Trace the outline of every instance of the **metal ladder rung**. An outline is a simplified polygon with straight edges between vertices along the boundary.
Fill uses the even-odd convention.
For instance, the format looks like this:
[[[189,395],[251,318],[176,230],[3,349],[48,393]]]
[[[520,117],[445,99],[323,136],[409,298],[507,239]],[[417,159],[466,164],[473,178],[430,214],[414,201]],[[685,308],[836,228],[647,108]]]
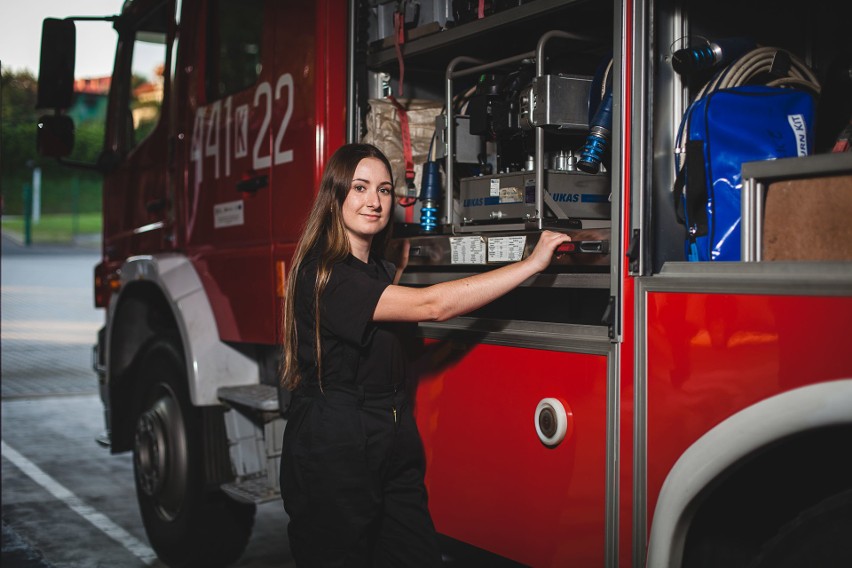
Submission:
[[[232,403],[263,411],[276,412],[279,408],[277,388],[271,385],[257,384],[252,385],[226,387],[220,387],[217,391],[218,398],[224,402]]]

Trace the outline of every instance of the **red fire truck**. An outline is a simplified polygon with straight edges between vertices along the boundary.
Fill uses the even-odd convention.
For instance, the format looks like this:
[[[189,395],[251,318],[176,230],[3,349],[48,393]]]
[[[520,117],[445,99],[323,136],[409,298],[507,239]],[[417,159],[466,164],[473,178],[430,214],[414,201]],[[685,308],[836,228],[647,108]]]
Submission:
[[[522,259],[544,228],[568,232],[574,239],[547,271],[477,312],[447,322],[422,324],[415,414],[425,443],[430,510],[455,565],[604,566],[788,566],[805,557],[821,566],[848,565],[852,488],[852,260],[849,229],[852,153],[842,152],[852,101],[848,2],[655,0],[402,1],[130,0],[111,21],[118,38],[103,152],[95,167],[103,172],[103,256],[95,271],[95,302],[107,315],[94,352],[111,452],[133,451],[138,502],[150,543],[168,565],[223,565],[238,559],[250,535],[256,504],[278,498],[277,479],[287,394],[277,389],[281,302],[290,259],[327,157],[343,142],[369,139],[394,156],[399,203],[395,234],[411,241],[411,260],[402,284],[422,287]],[[723,125],[749,149],[767,136],[749,121],[776,105],[766,98],[750,111],[712,113],[727,92],[806,93],[812,111],[782,114],[798,144],[792,155],[736,153],[731,175],[710,176],[721,146],[701,140],[694,123]],[[65,115],[73,83],[74,19],[45,20],[39,106],[57,110],[40,120],[40,152],[64,160],[73,144],[73,125]],[[733,256],[691,260],[713,235]],[[772,55],[742,72],[743,58],[767,47]],[[723,206],[719,182],[735,185],[736,203]],[[709,178],[710,195],[696,201],[690,190]],[[722,209],[736,218],[725,226]]]

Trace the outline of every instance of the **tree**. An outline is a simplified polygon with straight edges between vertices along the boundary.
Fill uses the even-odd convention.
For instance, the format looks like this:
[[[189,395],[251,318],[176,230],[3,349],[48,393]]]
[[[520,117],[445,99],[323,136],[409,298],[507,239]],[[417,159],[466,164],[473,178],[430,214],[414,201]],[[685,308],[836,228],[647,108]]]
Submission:
[[[4,175],[17,170],[28,161],[36,159],[35,144],[35,122],[36,80],[29,71],[15,73],[3,71],[2,76],[2,136],[2,170]]]
[[[4,214],[23,214],[22,187],[32,179],[32,167],[37,166],[42,169],[42,212],[71,212],[74,205],[69,187],[80,188],[83,194],[78,202],[88,205],[82,210],[99,210],[101,177],[93,172],[85,172],[64,167],[53,160],[40,157],[36,151],[36,133],[38,117],[48,112],[35,109],[37,94],[37,80],[29,70],[17,71],[3,70],[0,82],[2,97],[2,129],[0,135],[0,176],[2,190]],[[76,143],[72,159],[94,163],[102,149],[104,137],[104,116],[76,123]]]

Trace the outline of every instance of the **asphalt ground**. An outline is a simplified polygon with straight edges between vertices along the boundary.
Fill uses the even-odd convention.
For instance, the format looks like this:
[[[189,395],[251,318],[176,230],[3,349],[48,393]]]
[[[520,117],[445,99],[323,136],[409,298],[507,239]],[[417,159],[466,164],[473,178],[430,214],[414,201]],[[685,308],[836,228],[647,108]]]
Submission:
[[[131,454],[112,455],[94,442],[104,429],[103,410],[91,358],[97,332],[103,324],[104,310],[93,307],[93,270],[101,255],[97,242],[74,246],[36,245],[28,247],[3,235],[0,257],[1,292],[0,383],[2,390],[2,555],[0,565],[4,568],[162,568],[163,564],[154,558],[142,526],[135,495]],[[287,518],[280,500],[259,505],[250,543],[235,568],[279,568],[293,566],[286,537]]]
[[[96,240],[85,246],[37,245],[26,246],[4,233],[0,253],[3,286],[0,298],[2,338],[0,342],[0,383],[3,401],[93,394],[97,393],[97,382],[91,367],[91,348],[94,336],[101,324],[101,317],[91,304],[86,302],[83,287],[91,289],[91,282],[63,280],[68,263],[91,262],[93,267],[99,256]],[[52,564],[8,523],[4,515],[2,523],[2,547],[0,562],[4,568],[53,568]],[[52,289],[59,283],[63,284],[62,292],[55,293]],[[11,501],[10,497],[4,490],[4,501]]]
[[[99,251],[92,247],[44,245],[24,246],[3,234],[2,243],[2,305],[2,335],[0,368],[3,399],[97,393],[97,383],[91,364],[91,348],[95,341],[97,331],[103,324],[103,314],[93,306],[92,272],[80,273],[80,263],[90,263],[92,271],[99,258]]]

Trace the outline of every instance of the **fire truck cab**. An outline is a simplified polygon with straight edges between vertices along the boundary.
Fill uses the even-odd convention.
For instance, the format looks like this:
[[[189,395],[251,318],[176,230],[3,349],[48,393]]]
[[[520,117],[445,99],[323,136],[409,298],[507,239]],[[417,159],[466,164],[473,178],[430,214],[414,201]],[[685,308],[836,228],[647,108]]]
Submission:
[[[705,2],[693,0],[338,1],[129,0],[110,21],[117,32],[117,50],[99,170],[103,172],[103,256],[94,273],[95,301],[106,313],[94,352],[111,452],[133,452],[138,503],[151,545],[167,565],[226,565],[238,559],[250,537],[256,504],[278,499],[278,470],[288,394],[278,388],[280,314],[289,264],[326,160],[345,141],[370,140],[392,157],[399,205],[394,234],[411,242],[411,258],[401,285],[425,286],[523,259],[545,228],[573,236],[551,268],[481,310],[445,323],[420,324],[422,375],[412,391],[426,452],[430,507],[448,557],[459,565],[600,566],[786,566],[796,555],[848,563],[852,504],[852,356],[847,328],[852,316],[852,258],[845,221],[851,211],[852,153],[837,151],[852,114],[850,7],[842,2]],[[734,156],[735,222],[723,226],[710,151],[690,152],[699,118],[684,119],[711,98],[748,91],[803,93],[817,111],[783,114],[784,131],[802,135],[799,153]],[[39,106],[57,111],[41,120],[41,153],[62,159],[73,144],[73,126],[65,116],[73,73],[74,20],[45,20]],[[761,103],[737,121],[705,109],[708,128],[723,124],[750,149],[756,130],[745,122],[773,103]],[[735,258],[694,259],[697,242],[717,235]],[[695,202],[689,189],[710,178],[710,196]],[[728,83],[713,85],[723,69]]]

